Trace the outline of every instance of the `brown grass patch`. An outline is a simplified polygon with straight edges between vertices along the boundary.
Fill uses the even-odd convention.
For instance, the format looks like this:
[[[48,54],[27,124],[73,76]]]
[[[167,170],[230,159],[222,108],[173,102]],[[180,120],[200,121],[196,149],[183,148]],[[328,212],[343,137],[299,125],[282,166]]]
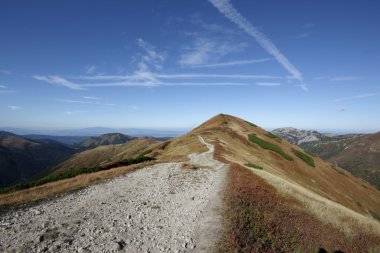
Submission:
[[[332,252],[339,250],[346,252],[371,252],[377,245],[379,238],[365,233],[358,232],[355,236],[347,238],[344,233],[333,227],[320,221],[314,216],[308,212],[304,211],[301,204],[294,199],[278,195],[276,189],[268,184],[262,179],[243,166],[227,161],[222,157],[223,149],[220,144],[215,146],[215,158],[222,162],[231,164],[228,176],[228,185],[225,194],[225,204],[226,208],[224,212],[225,222],[225,231],[218,248],[218,252],[317,252],[322,248]]]
[[[200,167],[199,166],[189,163],[182,163],[181,168],[185,169],[196,170]]]
[[[359,232],[376,235],[380,237],[380,223],[371,217],[366,216],[333,201],[319,195],[288,179],[287,180],[272,174],[265,171],[252,170],[255,174],[259,176],[272,186],[275,187],[279,194],[297,199],[309,213],[311,213],[321,221],[324,223],[329,224],[346,234],[349,238]],[[357,202],[357,205],[361,206],[361,203]]]
[[[48,198],[57,196],[57,195],[80,189],[87,186],[104,181],[108,179],[114,178],[133,171],[147,166],[156,163],[154,162],[146,162],[148,163],[139,164],[123,167],[116,168],[112,169],[89,174],[84,174],[71,178],[50,183],[45,184],[37,187],[2,195],[0,195],[0,209],[6,209],[23,204],[31,203]]]

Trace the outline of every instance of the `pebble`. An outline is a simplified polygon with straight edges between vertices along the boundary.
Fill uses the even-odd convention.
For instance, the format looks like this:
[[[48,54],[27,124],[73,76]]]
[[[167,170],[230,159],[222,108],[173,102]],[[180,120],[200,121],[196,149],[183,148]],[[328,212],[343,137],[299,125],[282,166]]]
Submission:
[[[20,252],[22,248],[28,247],[31,252],[73,252],[82,253],[118,251],[135,252],[185,252],[194,248],[196,243],[200,249],[205,246],[199,241],[205,241],[208,245],[211,239],[206,236],[198,238],[198,232],[204,225],[202,218],[206,214],[208,218],[218,216],[204,207],[215,199],[224,179],[225,170],[216,170],[211,173],[207,170],[185,171],[181,168],[181,163],[162,163],[135,171],[126,177],[117,178],[104,183],[97,184],[52,200],[48,200],[31,208],[26,207],[18,211],[19,217],[15,218],[15,213],[0,215],[0,229],[12,228],[12,232],[1,232],[0,245],[12,245],[16,252]],[[213,167],[215,162],[212,157],[212,153],[194,154],[190,159],[194,163],[206,165],[209,161]],[[160,212],[153,211],[152,206],[161,206]],[[194,182],[193,178],[200,178],[203,180]],[[167,174],[173,175],[168,181]]]
[[[82,248],[82,247],[78,249],[78,253],[90,253],[92,252],[88,249],[86,248]]]

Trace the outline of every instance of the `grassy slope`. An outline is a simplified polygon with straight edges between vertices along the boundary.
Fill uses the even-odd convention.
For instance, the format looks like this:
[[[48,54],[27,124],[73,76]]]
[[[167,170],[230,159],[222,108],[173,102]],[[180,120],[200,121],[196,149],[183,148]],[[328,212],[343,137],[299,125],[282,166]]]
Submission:
[[[350,226],[355,233],[349,239],[343,230],[334,228],[332,224],[324,222],[316,215],[308,209],[304,210],[304,203],[294,199],[283,202],[288,197],[281,197],[278,191],[261,180],[259,185],[254,184],[258,177],[248,171],[249,177],[242,182],[238,181],[232,181],[232,177],[237,177],[246,173],[241,166],[245,164],[254,164],[263,168],[263,171],[298,185],[323,199],[328,200],[340,206],[354,210],[359,216],[369,220],[371,224],[378,224],[373,218],[369,217],[369,212],[380,213],[380,193],[375,188],[364,181],[334,167],[318,158],[314,158],[315,169],[291,151],[298,148],[284,141],[280,143],[267,135],[265,130],[248,124],[244,121],[234,117],[219,114],[181,138],[171,140],[164,148],[159,150],[158,157],[164,157],[168,160],[176,158],[178,160],[185,159],[184,155],[196,151],[205,151],[198,143],[197,136],[200,135],[223,150],[219,155],[219,159],[236,164],[240,167],[234,175],[230,175],[230,184],[227,191],[227,207],[248,208],[237,218],[227,225],[231,230],[228,236],[232,240],[229,241],[231,249],[237,247],[234,252],[258,252],[267,251],[274,252],[284,250],[292,251],[298,247],[307,251],[306,245],[310,246],[313,250],[321,246],[330,249],[348,249],[358,247],[371,247],[379,237],[368,232],[361,223],[358,228],[354,222]],[[293,157],[294,161],[286,160],[280,155],[270,150],[264,149],[248,140],[247,136],[252,133],[266,141],[278,146],[285,152]],[[276,196],[267,199],[265,195],[252,195],[245,187],[253,185],[257,191],[263,187],[264,192],[269,191]],[[257,223],[263,222],[259,235],[249,227],[249,222]],[[266,244],[261,242],[254,243],[249,239],[245,242],[238,242],[238,233],[241,240],[263,236],[260,240],[267,240]],[[257,216],[253,217],[248,223],[244,223],[246,216],[255,211]],[[307,229],[316,228],[321,230],[317,234]],[[228,195],[238,185],[235,195]],[[237,213],[235,209],[230,209],[229,214]],[[289,228],[283,228],[283,223],[289,224]],[[294,209],[294,203],[302,207]],[[260,214],[266,218],[260,221]],[[260,206],[256,211],[254,206]],[[243,200],[238,201],[240,195]],[[347,219],[352,219],[348,214]],[[329,210],[335,210],[328,206]],[[301,228],[307,223],[307,227]],[[245,249],[244,243],[248,245]]]
[[[62,178],[62,180],[51,182],[46,182],[42,185],[28,189],[4,194],[0,194],[0,207],[5,206],[21,204],[36,201],[47,197],[51,197],[57,194],[76,189],[114,177],[121,175],[132,170],[151,163],[150,162],[139,165],[126,166],[120,163],[120,161],[125,161],[133,157],[137,157],[160,142],[150,139],[140,138],[124,144],[103,146],[76,154],[70,159],[62,163],[57,170],[56,170],[47,177],[41,180],[48,179]],[[120,168],[113,168],[114,165],[119,165]],[[98,166],[102,165],[104,168]],[[105,167],[107,170],[103,170]],[[68,177],[72,178],[64,179]]]
[[[126,135],[118,133],[108,133],[110,134],[105,134],[95,137],[91,137],[75,145],[75,147],[82,149],[92,149],[101,146],[116,144],[123,144],[134,139],[136,137],[133,137]]]
[[[302,205],[293,199],[281,196],[279,196],[275,188],[265,183],[260,177],[256,176],[250,171],[240,165],[232,163],[229,175],[228,190],[226,194],[226,203],[227,208],[224,213],[226,220],[225,224],[226,228],[218,249],[219,252],[317,252],[322,248],[332,252],[336,250],[340,250],[346,252],[366,252],[375,248],[379,238],[374,235],[368,233],[362,232],[357,233],[349,238],[341,231],[328,224],[325,224],[308,212],[303,209]]]
[[[75,153],[74,150],[54,141],[49,141],[41,140],[37,141],[29,140],[19,136],[11,134],[7,135],[4,135],[0,137],[0,187],[6,186],[35,179],[46,175],[53,166],[55,166]]]
[[[337,154],[329,158],[330,161],[337,164],[351,173],[355,175],[363,178],[376,186],[380,190],[380,133],[375,133],[377,134],[372,134],[363,136],[358,139],[343,150]]]
[[[103,165],[116,162],[133,157],[137,156],[146,150],[149,149],[158,143],[156,140],[143,138],[139,138],[128,142],[124,144],[120,144],[112,145],[102,146],[76,154],[74,156],[60,164],[54,169],[53,175],[56,175],[65,171],[73,168],[92,167]]]
[[[355,177],[348,173],[342,173],[340,169],[335,170],[332,165],[316,157],[314,159],[315,168],[311,167],[302,160],[292,153],[292,149],[298,149],[297,147],[287,142],[278,143],[271,138],[265,136],[266,131],[258,127],[252,127],[239,118],[228,116],[219,116],[210,120],[201,126],[194,130],[191,134],[201,134],[208,140],[215,143],[220,143],[225,150],[224,156],[227,160],[241,164],[250,163],[255,164],[264,168],[264,170],[285,179],[289,179],[314,192],[333,201],[337,202],[360,213],[367,214],[369,210],[380,214],[380,193],[376,188],[359,178]],[[276,153],[263,149],[249,141],[247,137],[249,133],[254,133],[259,137],[280,147],[285,152],[293,157],[295,161],[290,161],[286,160]]]

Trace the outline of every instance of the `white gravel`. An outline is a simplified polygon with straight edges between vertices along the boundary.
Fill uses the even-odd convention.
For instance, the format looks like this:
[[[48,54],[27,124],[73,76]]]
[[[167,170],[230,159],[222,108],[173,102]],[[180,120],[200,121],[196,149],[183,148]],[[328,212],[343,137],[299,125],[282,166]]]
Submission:
[[[182,169],[180,163],[169,163],[153,165],[101,184],[90,186],[85,189],[38,205],[2,215],[0,219],[0,252],[210,252],[218,238],[218,234],[221,227],[221,215],[217,210],[221,204],[221,191],[228,166],[212,159],[214,147],[199,137],[201,142],[209,148],[208,152],[189,155],[190,162],[210,167],[196,170]]]

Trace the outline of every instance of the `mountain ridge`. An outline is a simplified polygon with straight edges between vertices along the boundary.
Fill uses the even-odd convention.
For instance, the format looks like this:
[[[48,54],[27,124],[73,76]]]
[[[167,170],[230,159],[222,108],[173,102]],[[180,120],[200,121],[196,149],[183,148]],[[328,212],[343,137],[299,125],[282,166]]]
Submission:
[[[119,133],[106,133],[108,134],[103,134],[99,136],[94,137],[90,137],[86,139],[81,142],[74,145],[74,148],[82,149],[83,150],[92,149],[101,146],[109,145],[114,144],[121,144],[125,143],[134,139],[136,139],[136,137],[134,137],[126,135]]]
[[[308,152],[318,156],[339,166],[353,174],[366,180],[380,189],[380,151],[378,150],[380,145],[380,132],[372,134],[356,134],[334,135],[322,134],[316,131],[299,130],[294,128],[279,128],[271,132],[290,142],[291,143],[296,144]],[[305,140],[306,135],[310,133],[313,137]]]
[[[136,187],[111,198],[114,191],[107,191],[117,186],[119,181],[126,187],[135,172],[99,184],[94,192],[90,186],[87,193],[79,193],[84,198],[88,198],[98,207],[95,216],[104,218],[109,223],[116,224],[107,220],[109,208],[101,208],[120,203],[132,203],[131,207],[142,213],[149,219],[157,216],[163,211],[169,211],[166,205],[149,202],[162,196],[184,199],[188,210],[195,210],[197,198],[192,195],[178,195],[179,187],[201,189],[193,186],[199,184],[206,189],[212,187],[198,174],[211,175],[219,169],[209,157],[229,167],[223,189],[218,190],[223,196],[224,205],[222,212],[224,219],[218,224],[225,224],[224,234],[220,235],[220,252],[233,252],[237,250],[253,252],[317,252],[323,248],[329,251],[360,252],[377,249],[380,236],[380,226],[376,219],[380,212],[380,192],[367,182],[317,157],[307,154],[301,148],[286,141],[254,124],[233,116],[221,114],[208,120],[186,134],[163,142],[152,143],[134,151],[137,156],[148,156],[156,159],[156,166],[143,168],[137,172],[144,180],[148,175],[155,180],[144,181]],[[129,167],[120,167],[64,180],[60,182],[42,185],[35,189],[29,189],[28,193],[32,194],[36,191],[48,194],[43,190],[56,185],[71,185],[88,180],[99,180],[104,175],[120,175],[118,171],[130,171]],[[107,155],[100,160],[107,161],[108,157],[122,158],[125,147],[138,140],[134,140],[123,144],[103,146],[84,152],[100,151],[89,157],[83,157],[83,161],[89,161],[103,154]],[[26,198],[27,191],[12,193],[8,196]],[[93,230],[88,230],[90,235],[96,238],[100,238]],[[49,205],[42,208],[43,212],[50,213]],[[186,245],[195,245],[196,240],[192,238]],[[105,153],[118,147],[123,148],[112,153]],[[129,220],[140,222],[134,214]],[[87,222],[80,225],[82,229],[87,229]],[[146,194],[136,198],[142,191]],[[154,189],[159,189],[165,189],[157,193]],[[69,194],[68,199],[77,198]],[[72,211],[68,210],[68,215],[72,217]],[[96,209],[89,207],[89,212]],[[158,224],[150,224],[154,228]],[[210,208],[220,208],[215,205]],[[110,234],[105,230],[106,236]],[[0,196],[0,200],[6,197]]]
[[[30,140],[12,133],[6,133],[2,132],[0,135],[0,186],[2,187],[26,181],[32,180],[47,173],[52,167],[75,153],[73,149],[67,147],[57,142],[45,140],[37,141]]]

